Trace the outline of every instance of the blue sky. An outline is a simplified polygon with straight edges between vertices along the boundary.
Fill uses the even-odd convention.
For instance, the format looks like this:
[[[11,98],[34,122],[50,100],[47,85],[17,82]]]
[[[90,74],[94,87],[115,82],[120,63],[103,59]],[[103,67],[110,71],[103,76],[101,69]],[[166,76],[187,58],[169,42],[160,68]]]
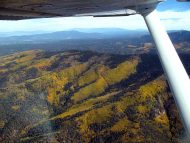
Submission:
[[[144,21],[141,15],[135,15],[133,16],[123,17],[105,18],[81,17],[59,18],[37,19],[33,20],[11,21],[0,21],[0,32],[4,32],[25,31],[58,31],[67,30],[75,28],[121,28],[133,30],[140,29],[146,30],[147,29]],[[161,20],[167,30],[189,30],[190,32],[190,2],[176,2],[176,0],[167,0],[167,1],[160,4],[157,8]]]
[[[172,10],[175,11],[182,12],[190,10],[190,2],[175,2],[178,0],[167,0],[167,1],[160,4],[159,5],[157,9],[160,11]]]

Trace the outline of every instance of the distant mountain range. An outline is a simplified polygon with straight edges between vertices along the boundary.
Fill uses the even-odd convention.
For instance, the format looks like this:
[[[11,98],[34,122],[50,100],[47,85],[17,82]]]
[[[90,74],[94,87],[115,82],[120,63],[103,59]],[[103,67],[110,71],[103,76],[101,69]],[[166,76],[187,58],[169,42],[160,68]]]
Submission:
[[[141,31],[128,30],[115,28],[111,29],[112,28],[97,28],[93,29],[74,29],[67,31],[49,32],[51,33],[44,32],[43,34],[43,31],[37,32],[36,31],[32,32],[22,32],[10,33],[6,33],[0,34],[4,36],[0,37],[0,42],[1,46],[3,44],[8,45],[6,44],[25,43],[41,43],[53,41],[67,40],[70,39],[104,39],[121,37],[130,38],[136,38],[147,34],[149,32],[145,31],[141,30]]]
[[[138,40],[141,44],[142,42],[153,41],[150,39],[152,39],[149,35],[148,31],[138,30],[129,30],[114,28],[115,29],[105,28],[97,28],[93,29],[75,29],[68,31],[63,31],[48,33],[43,33],[43,31],[37,33],[36,31],[30,33],[24,32],[17,32],[18,36],[8,36],[11,33],[7,33],[7,34],[8,35],[4,37],[0,37],[0,45],[4,45],[28,43],[41,43],[54,42],[56,41],[78,39],[76,40],[87,39],[105,39],[116,38],[121,39],[119,38],[125,39],[129,41],[135,41],[135,44]],[[181,40],[189,40],[190,35],[190,31],[169,31],[171,38],[178,42]]]
[[[40,34],[51,33],[47,31],[14,31],[12,32],[0,32],[0,38],[5,37],[18,36],[22,36],[33,35]]]
[[[89,33],[100,33],[110,36],[120,36],[124,35],[122,36],[133,37],[137,37],[148,34],[148,31],[146,30],[130,30],[118,28],[96,28],[90,29],[86,28],[88,29],[73,29],[80,32]]]
[[[110,34],[122,34],[135,35],[135,33],[139,32],[144,33],[148,33],[148,31],[144,30],[130,30],[118,28],[77,28],[73,29],[60,31],[21,31],[5,32],[0,32],[0,38],[5,37],[19,36],[36,35],[41,34],[45,34],[50,33],[48,34],[54,33],[74,31],[76,31],[84,33],[93,33]]]
[[[190,31],[180,30],[182,31],[169,31],[168,33],[173,43],[186,42],[186,41],[190,42]],[[153,41],[151,36],[149,35],[145,35],[142,37],[140,38],[147,42],[152,42]]]
[[[26,50],[39,49],[55,51],[70,50],[85,50],[96,51],[102,53],[126,54],[136,54],[143,53],[148,51],[155,52],[154,43],[152,38],[147,31],[133,31],[122,29],[74,29],[70,31],[65,31],[49,33],[37,34],[32,35],[20,36],[0,37],[0,55],[4,55]],[[168,31],[170,37],[175,46],[178,50],[180,52],[186,53],[190,53],[190,31]]]
[[[57,41],[71,39],[96,39],[103,38],[103,35],[100,33],[86,33],[75,31],[65,31],[61,32],[58,32],[42,34],[31,35],[21,36],[16,36],[6,37],[0,38],[1,45],[2,44],[7,44],[24,43],[41,43],[53,41]]]

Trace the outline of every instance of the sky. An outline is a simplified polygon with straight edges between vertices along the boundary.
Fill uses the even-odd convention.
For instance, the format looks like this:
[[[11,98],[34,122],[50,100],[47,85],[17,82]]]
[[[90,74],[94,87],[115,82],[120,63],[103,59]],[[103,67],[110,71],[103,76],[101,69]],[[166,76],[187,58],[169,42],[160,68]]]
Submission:
[[[78,28],[120,28],[132,30],[147,30],[147,28],[143,19],[142,16],[138,15],[132,15],[134,16],[122,17],[112,17],[106,18],[101,17],[97,18],[89,17],[79,17],[61,18],[57,18],[35,19],[31,20],[9,21],[0,21],[0,32],[4,32],[25,31],[60,31],[73,29]],[[176,2],[176,0],[167,0],[167,1],[159,4],[157,8],[159,16],[163,24],[167,30],[189,30],[190,32],[190,2]]]

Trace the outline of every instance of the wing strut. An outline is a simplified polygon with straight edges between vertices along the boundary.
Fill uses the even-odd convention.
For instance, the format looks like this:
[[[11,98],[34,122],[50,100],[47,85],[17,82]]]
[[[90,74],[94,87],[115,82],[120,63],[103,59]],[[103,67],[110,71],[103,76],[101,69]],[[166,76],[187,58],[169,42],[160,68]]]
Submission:
[[[189,77],[177,53],[166,31],[162,25],[159,18],[156,10],[154,10],[150,12],[145,14],[142,14],[149,30],[155,42],[157,49],[158,54],[163,68],[170,87],[170,88],[172,92],[179,111],[183,123],[188,137],[190,137],[190,82]]]

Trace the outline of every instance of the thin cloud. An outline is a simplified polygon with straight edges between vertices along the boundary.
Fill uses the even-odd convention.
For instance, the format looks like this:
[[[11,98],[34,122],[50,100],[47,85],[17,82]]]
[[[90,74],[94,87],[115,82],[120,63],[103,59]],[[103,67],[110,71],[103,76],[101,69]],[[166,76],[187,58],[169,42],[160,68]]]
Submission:
[[[168,31],[169,30],[190,30],[190,10],[188,11],[179,12],[175,11],[167,11],[159,12],[159,16],[160,16],[162,22]]]

